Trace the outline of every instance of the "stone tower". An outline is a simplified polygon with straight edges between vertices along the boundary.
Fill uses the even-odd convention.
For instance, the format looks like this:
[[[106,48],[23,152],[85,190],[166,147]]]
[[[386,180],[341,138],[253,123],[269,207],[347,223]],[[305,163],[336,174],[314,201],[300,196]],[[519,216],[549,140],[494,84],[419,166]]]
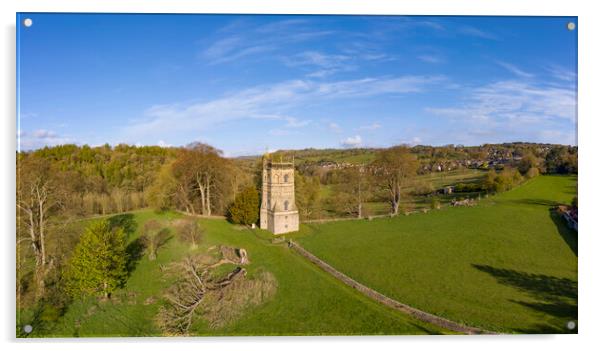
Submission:
[[[299,216],[295,201],[294,174],[294,159],[289,161],[284,161],[280,156],[278,161],[272,159],[270,154],[263,156],[262,193],[260,215],[260,228],[268,230],[275,234],[281,234],[289,232],[298,231],[299,225]]]

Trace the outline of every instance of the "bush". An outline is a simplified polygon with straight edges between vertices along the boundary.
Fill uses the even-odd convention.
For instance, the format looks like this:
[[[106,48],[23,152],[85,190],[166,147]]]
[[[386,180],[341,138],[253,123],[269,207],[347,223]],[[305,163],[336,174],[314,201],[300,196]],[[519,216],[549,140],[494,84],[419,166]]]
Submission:
[[[454,191],[457,192],[476,192],[484,190],[482,184],[476,183],[460,183],[456,185],[455,184]]]
[[[515,186],[522,182],[523,178],[518,170],[509,168],[510,169],[506,169],[499,173],[492,171],[488,172],[487,176],[483,183],[483,188],[489,191],[499,192],[506,191],[511,189]]]
[[[535,177],[539,175],[539,169],[535,167],[532,167],[527,171],[526,175],[525,175],[527,179],[530,179]]]
[[[228,218],[232,223],[239,224],[249,225],[257,222],[259,218],[259,198],[258,193],[254,187],[247,187],[240,193],[236,197],[233,203],[228,210]]]
[[[415,186],[412,192],[412,194],[418,196],[422,196],[427,195],[432,193],[436,190],[435,189],[432,183],[428,182],[418,182]]]

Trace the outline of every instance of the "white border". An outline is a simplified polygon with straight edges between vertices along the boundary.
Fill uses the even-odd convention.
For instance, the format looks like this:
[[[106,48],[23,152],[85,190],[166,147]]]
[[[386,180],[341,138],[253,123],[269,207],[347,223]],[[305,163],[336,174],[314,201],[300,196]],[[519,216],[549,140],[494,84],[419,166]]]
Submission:
[[[56,0],[50,1],[38,0],[0,1],[2,28],[1,102],[2,110],[2,151],[0,155],[1,173],[0,213],[3,226],[2,258],[4,283],[1,291],[3,316],[0,329],[5,349],[78,350],[84,348],[92,350],[104,350],[108,347],[136,347],[142,344],[149,350],[163,350],[171,343],[180,350],[207,348],[255,350],[325,348],[356,350],[374,346],[380,349],[410,348],[480,350],[484,347],[491,350],[506,350],[518,347],[543,348],[555,350],[590,349],[595,343],[598,330],[602,325],[595,314],[600,311],[602,255],[602,227],[597,220],[602,186],[597,178],[602,165],[602,131],[600,127],[602,91],[599,66],[602,62],[600,39],[602,14],[594,8],[595,1],[563,0],[532,1],[518,0],[459,1],[443,0],[397,1],[386,0],[278,1],[239,0],[205,1],[177,0],[173,1],[146,0],[108,1]],[[462,15],[540,15],[579,16],[579,106],[580,190],[579,297],[579,335],[560,336],[442,337],[321,337],[249,338],[141,339],[108,339],[25,341],[15,341],[14,271],[15,263],[14,236],[15,208],[14,167],[16,143],[15,138],[15,12],[46,12],[127,12],[150,13],[285,13],[318,14],[328,13],[345,14]]]

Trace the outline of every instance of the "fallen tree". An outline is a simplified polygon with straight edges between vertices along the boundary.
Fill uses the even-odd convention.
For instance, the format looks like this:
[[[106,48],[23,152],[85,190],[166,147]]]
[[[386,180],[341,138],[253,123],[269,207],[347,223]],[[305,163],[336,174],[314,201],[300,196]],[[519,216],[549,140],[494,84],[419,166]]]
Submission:
[[[246,250],[221,246],[215,255],[206,254],[188,257],[181,261],[173,263],[166,268],[165,272],[169,278],[175,279],[173,284],[167,289],[164,295],[165,303],[159,310],[156,319],[157,323],[166,335],[188,335],[191,327],[198,317],[202,316],[207,320],[211,328],[217,328],[225,325],[241,316],[247,306],[260,304],[275,293],[276,287],[276,280],[270,272],[261,272],[253,279],[248,279],[246,269],[240,266],[249,263]],[[230,270],[223,270],[224,265],[229,265],[235,267]]]

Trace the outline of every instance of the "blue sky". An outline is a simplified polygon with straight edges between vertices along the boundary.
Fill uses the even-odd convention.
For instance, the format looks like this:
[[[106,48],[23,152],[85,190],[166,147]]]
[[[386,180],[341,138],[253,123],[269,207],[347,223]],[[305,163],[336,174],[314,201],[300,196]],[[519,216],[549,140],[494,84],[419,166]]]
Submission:
[[[522,141],[576,144],[576,92],[577,30],[569,31],[566,24],[577,19],[568,17],[449,17],[179,15],[41,14],[19,14],[16,21],[32,18],[32,27],[18,26],[18,145],[24,150],[65,143],[90,144],[184,145],[193,141],[203,141],[223,150],[229,156],[256,154],[281,148],[384,147],[402,143],[439,145],[448,144],[478,145],[484,143]]]

